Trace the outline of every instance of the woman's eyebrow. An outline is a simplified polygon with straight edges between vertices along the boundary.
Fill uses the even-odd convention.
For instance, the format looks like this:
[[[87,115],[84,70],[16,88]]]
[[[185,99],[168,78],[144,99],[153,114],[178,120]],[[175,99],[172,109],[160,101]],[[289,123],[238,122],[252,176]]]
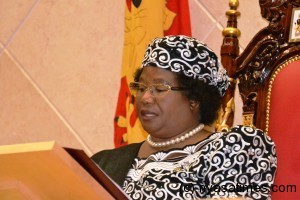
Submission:
[[[162,78],[156,78],[158,79],[153,79],[153,82],[156,83],[162,83],[169,84],[169,82]]]
[[[150,82],[151,83],[162,83],[169,84],[169,82],[162,78],[154,78],[156,79],[152,79]],[[148,83],[149,81],[147,81],[142,77],[140,77],[139,82],[144,82]]]

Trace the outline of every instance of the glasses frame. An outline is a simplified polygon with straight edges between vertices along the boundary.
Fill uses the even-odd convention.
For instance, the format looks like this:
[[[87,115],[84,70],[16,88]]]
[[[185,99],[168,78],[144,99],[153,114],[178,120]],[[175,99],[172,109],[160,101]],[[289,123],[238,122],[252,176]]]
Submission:
[[[167,95],[171,90],[174,91],[183,91],[188,89],[184,87],[174,86],[170,86],[169,84],[161,83],[156,83],[148,85],[138,82],[131,82],[129,85],[130,90],[132,94],[137,97],[141,97],[142,96],[149,90],[150,93],[152,97],[162,97],[158,95],[158,96],[154,94],[154,92],[155,88],[152,86],[160,86],[162,85],[167,87],[168,89],[163,96]],[[134,95],[133,88],[137,86],[141,85],[145,86],[145,91],[140,94],[142,95],[138,95],[137,93],[137,91],[135,95]]]

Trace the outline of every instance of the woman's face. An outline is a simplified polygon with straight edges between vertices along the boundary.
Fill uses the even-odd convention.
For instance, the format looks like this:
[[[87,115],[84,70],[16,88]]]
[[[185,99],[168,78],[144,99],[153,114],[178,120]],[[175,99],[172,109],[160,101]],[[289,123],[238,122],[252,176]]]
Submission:
[[[152,96],[152,95],[148,89],[146,92],[137,98],[137,102],[138,114],[140,120],[145,130],[154,137],[164,139],[173,137],[193,127],[199,123],[198,118],[194,111],[192,111],[190,106],[190,102],[187,97],[183,95],[180,91],[175,91],[171,90],[166,94],[162,96],[156,97]],[[175,73],[167,70],[156,67],[144,67],[141,75],[138,81],[148,86],[152,84],[167,84],[174,87],[179,86],[176,77]]]

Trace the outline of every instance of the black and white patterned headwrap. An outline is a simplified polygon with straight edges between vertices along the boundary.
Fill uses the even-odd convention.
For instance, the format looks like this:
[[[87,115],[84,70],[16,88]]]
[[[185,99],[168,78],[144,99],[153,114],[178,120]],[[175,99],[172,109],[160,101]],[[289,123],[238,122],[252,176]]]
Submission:
[[[181,35],[174,36],[166,36],[159,38],[155,38],[148,46],[145,53],[143,62],[142,63],[142,67],[149,66],[154,66],[169,70],[173,72],[183,72],[187,76],[192,78],[201,80],[210,85],[216,86],[220,92],[221,96],[224,96],[225,92],[229,85],[227,73],[215,53],[203,43],[194,38],[189,37]]]

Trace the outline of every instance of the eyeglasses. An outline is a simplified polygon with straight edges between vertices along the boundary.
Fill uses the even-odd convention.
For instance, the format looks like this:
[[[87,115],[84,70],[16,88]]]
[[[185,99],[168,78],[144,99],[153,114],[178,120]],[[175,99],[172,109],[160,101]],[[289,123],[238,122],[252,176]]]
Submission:
[[[187,89],[183,87],[173,87],[167,84],[152,84],[148,86],[142,83],[136,82],[131,82],[129,86],[130,86],[130,89],[133,95],[137,97],[142,97],[147,90],[149,90],[151,95],[154,97],[160,97],[164,96],[169,93],[170,90],[177,91],[182,91]]]

